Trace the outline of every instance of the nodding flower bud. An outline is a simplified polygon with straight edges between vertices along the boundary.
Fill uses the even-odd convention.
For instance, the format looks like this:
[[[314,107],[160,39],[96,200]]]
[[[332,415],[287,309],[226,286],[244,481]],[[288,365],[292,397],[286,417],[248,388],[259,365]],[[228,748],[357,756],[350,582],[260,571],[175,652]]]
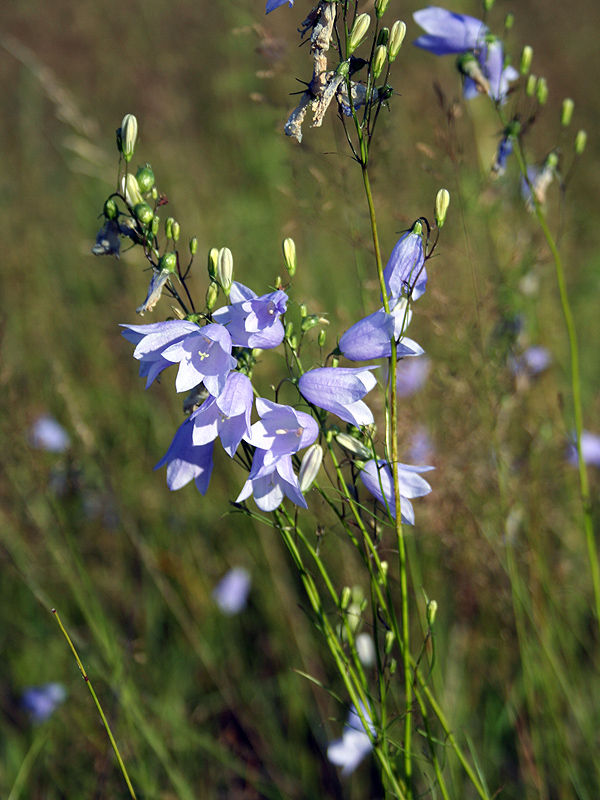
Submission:
[[[397,669],[397,660],[392,658],[389,663],[388,667],[389,673],[390,675],[394,675]]]
[[[207,267],[209,276],[211,280],[216,281],[217,279],[217,269],[219,250],[215,247],[210,249],[208,256],[208,263]]]
[[[297,264],[296,253],[296,248],[294,240],[290,238],[286,238],[283,242],[282,246],[285,264],[290,277],[293,277],[295,273]]]
[[[372,68],[373,76],[377,79],[381,75],[385,62],[387,55],[387,49],[385,45],[378,45],[375,51]]]
[[[289,340],[293,333],[294,329],[293,323],[290,321],[286,323],[285,332],[285,336],[286,340]]]
[[[197,237],[192,237],[189,242],[189,246],[190,254],[193,256],[195,256],[197,252],[198,246],[198,242]]]
[[[506,16],[504,22],[504,26],[506,31],[510,31],[513,27],[514,23],[514,14],[510,11]]]
[[[307,315],[307,307],[305,303],[301,303],[299,309],[300,314],[301,318],[305,318]]]
[[[218,281],[226,296],[229,296],[233,280],[233,257],[230,249],[226,247],[219,249],[217,263],[217,273]]]
[[[207,290],[206,299],[206,306],[208,311],[212,311],[216,303],[218,296],[219,289],[218,284],[213,281],[212,280]]]
[[[527,97],[533,97],[537,83],[537,77],[533,74],[528,76],[526,84],[525,92]]]
[[[104,205],[103,212],[106,219],[112,220],[117,218],[118,214],[118,208],[117,204],[113,198],[108,198]]]
[[[444,224],[450,201],[450,195],[447,189],[440,189],[436,195],[435,204],[435,218],[437,227],[441,228]]]
[[[375,9],[377,18],[380,19],[384,14],[389,4],[389,0],[375,0]]]
[[[123,119],[121,125],[121,151],[126,162],[130,162],[133,156],[138,132],[138,123],[136,117],[132,114],[127,114]]]
[[[178,222],[175,220],[172,224],[172,237],[174,242],[177,243],[179,239],[180,235],[180,226]]]
[[[537,100],[540,105],[545,105],[548,99],[548,87],[546,79],[540,76],[536,84],[536,96]]]
[[[350,34],[348,42],[348,56],[352,54],[363,41],[370,25],[371,20],[370,15],[366,13],[362,13],[357,18]]]
[[[315,315],[309,315],[302,319],[301,327],[301,331],[304,333],[312,329],[320,324],[320,319]]]
[[[298,339],[295,333],[289,338],[289,344],[292,351],[296,351],[298,346]]]
[[[323,458],[323,449],[317,442],[308,448],[302,460],[299,475],[299,483],[300,491],[304,494],[311,488],[317,476],[321,466]]]
[[[384,651],[386,655],[390,655],[395,640],[395,636],[392,630],[386,632],[385,638]]]
[[[162,255],[159,259],[158,264],[159,270],[171,273],[175,272],[177,268],[177,257],[175,252],[169,252]]]
[[[158,232],[160,224],[160,218],[158,215],[154,214],[152,221],[151,229],[153,237],[154,236],[156,236]]]
[[[429,627],[432,627],[434,623],[437,611],[438,605],[435,600],[431,600],[427,602],[426,614]]]
[[[340,598],[340,602],[339,605],[341,610],[346,610],[350,603],[352,595],[351,590],[349,586],[345,586],[342,591]]]
[[[153,216],[153,212],[151,208],[148,204],[144,202],[140,202],[134,207],[133,212],[135,217],[144,225],[148,225],[152,222]]]
[[[361,442],[348,434],[340,432],[336,436],[336,442],[345,450],[359,457],[359,458],[368,460],[373,457],[372,451]]]
[[[584,151],[587,143],[587,131],[583,130],[579,130],[576,136],[574,148],[577,155],[581,155]]]
[[[318,345],[320,348],[324,347],[326,340],[326,331],[323,329],[321,329],[318,334],[318,338],[317,339]]]
[[[138,182],[139,188],[141,193],[144,194],[151,191],[155,183],[155,176],[149,164],[147,164],[139,168],[136,174],[136,178]]]
[[[150,193],[152,198],[152,199],[156,201],[158,198],[158,191],[156,187],[157,186],[153,186]]]
[[[165,235],[167,239],[171,239],[172,238],[172,234],[173,224],[175,221],[173,217],[168,217],[165,221]]]
[[[567,127],[571,124],[574,108],[574,101],[570,98],[565,98],[563,101],[561,113],[561,123],[562,127]]]
[[[397,20],[391,27],[388,45],[388,54],[389,62],[392,63],[396,58],[400,50],[406,34],[406,25],[403,21]]]
[[[143,199],[138,186],[137,180],[133,174],[128,173],[127,175],[122,177],[121,182],[121,192],[127,204],[130,208],[134,208],[138,203],[142,203]]]
[[[377,39],[377,45],[383,45],[387,46],[389,40],[390,34],[389,28],[385,27],[382,27],[379,32]]]
[[[528,45],[523,48],[521,55],[520,64],[519,70],[521,75],[527,75],[529,72],[531,67],[533,55],[533,50],[531,46]]]

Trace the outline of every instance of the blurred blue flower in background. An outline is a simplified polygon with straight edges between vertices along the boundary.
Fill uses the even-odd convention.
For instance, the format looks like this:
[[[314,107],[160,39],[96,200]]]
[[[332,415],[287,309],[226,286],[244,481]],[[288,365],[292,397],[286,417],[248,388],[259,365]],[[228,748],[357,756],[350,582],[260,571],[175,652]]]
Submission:
[[[363,759],[373,750],[373,744],[354,706],[351,707],[342,737],[330,743],[327,749],[327,756],[330,762],[342,768],[341,773],[343,777],[352,773]],[[375,736],[375,729],[371,722],[371,713],[362,703],[361,708],[364,717],[367,721],[372,735]]]
[[[236,567],[229,570],[212,591],[212,597],[219,608],[225,615],[235,615],[239,613],[246,607],[249,593],[251,586],[251,580],[250,573],[244,567]]]
[[[431,487],[418,473],[429,471],[435,469],[430,466],[414,466],[398,464],[397,469],[401,503],[401,515],[402,523],[413,525],[415,520],[413,508],[410,499],[427,495],[431,492]],[[389,509],[392,517],[396,518],[396,511],[392,473],[388,463],[382,459],[376,461],[372,459],[366,463],[360,473],[361,482],[373,496]]]
[[[552,359],[550,352],[542,346],[531,346],[524,351],[522,355],[518,356],[513,356],[509,358],[509,366],[514,375],[517,376],[525,374],[531,377],[538,375],[550,366]]]
[[[417,358],[401,359],[397,365],[397,378],[396,380],[397,392],[399,396],[408,397],[418,392],[424,386],[430,371],[430,360],[425,356],[421,356]]]
[[[64,702],[67,696],[66,690],[62,684],[58,683],[48,683],[43,685],[26,689],[23,693],[21,699],[21,703],[33,722],[37,723],[41,723],[47,720],[54,712],[59,705]]]
[[[581,450],[584,463],[595,466],[600,467],[600,436],[587,431],[582,431],[581,442]],[[578,465],[577,451],[574,443],[575,439],[575,434],[573,434],[573,441],[569,446],[567,452],[567,460],[574,466]]]
[[[33,447],[56,453],[61,453],[67,450],[70,445],[70,437],[62,426],[52,417],[48,415],[41,415],[33,424],[30,429],[29,436],[30,441]]]

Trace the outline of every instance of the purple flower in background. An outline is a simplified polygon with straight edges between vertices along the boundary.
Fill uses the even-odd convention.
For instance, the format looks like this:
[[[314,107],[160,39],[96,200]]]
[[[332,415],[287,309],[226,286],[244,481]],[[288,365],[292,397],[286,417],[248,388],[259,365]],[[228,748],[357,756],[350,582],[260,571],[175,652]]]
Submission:
[[[193,479],[200,493],[204,495],[208,489],[213,466],[212,458],[214,442],[199,446],[195,446],[193,442],[194,423],[188,418],[178,429],[167,452],[154,468],[156,470],[167,464],[167,483],[171,492],[180,489]]]
[[[531,377],[535,376],[547,369],[552,361],[551,355],[547,349],[541,346],[531,346],[521,356],[509,358],[509,366],[514,375],[517,376],[525,374]]]
[[[30,441],[33,447],[56,453],[61,453],[66,451],[70,445],[70,438],[65,429],[52,417],[48,415],[41,415],[33,424],[30,429],[29,434]]]
[[[416,300],[426,291],[427,275],[424,266],[425,261],[422,238],[420,234],[409,231],[402,236],[394,247],[384,270],[384,275],[386,290],[392,306],[398,301],[402,295],[408,295],[412,288],[411,299]]]
[[[505,134],[500,141],[494,163],[491,170],[496,177],[503,175],[506,169],[506,163],[509,156],[513,151],[514,146],[512,137]]]
[[[357,322],[343,334],[339,341],[338,348],[341,354],[350,361],[365,361],[381,358],[389,358],[391,354],[391,340],[393,336],[397,342],[397,357],[414,356],[424,354],[422,348],[414,341],[403,335],[410,321],[412,314],[407,308],[405,299],[401,299],[389,315],[383,308]]]
[[[121,333],[127,340],[136,345],[133,355],[136,359],[141,361],[140,368],[140,377],[147,377],[146,390],[162,371],[172,365],[172,361],[164,358],[162,353],[173,344],[184,339],[190,334],[200,330],[197,324],[187,321],[175,320],[143,325],[121,325],[125,330]]]
[[[410,460],[417,463],[430,461],[434,455],[434,448],[428,432],[426,428],[419,426],[413,433],[409,441],[408,449],[408,453]]]
[[[397,471],[399,482],[401,501],[401,519],[403,524],[414,525],[414,511],[410,499],[427,495],[431,490],[430,486],[418,473],[426,472],[435,468],[428,466],[420,467],[398,464]],[[364,485],[371,494],[384,505],[388,507],[392,517],[396,517],[396,512],[392,472],[387,462],[381,459],[377,461],[371,460],[366,463],[360,473],[360,477]]]
[[[318,436],[318,425],[309,414],[296,410],[290,406],[278,404],[259,397],[256,401],[256,408],[261,419],[252,425],[249,436],[244,437],[251,445],[265,452],[264,460],[265,466],[271,466],[279,457],[291,455],[312,444]]]
[[[32,721],[36,723],[41,723],[47,720],[54,712],[59,705],[65,701],[67,693],[64,687],[59,683],[48,683],[43,685],[26,689],[22,694],[21,703],[23,707],[28,713]]]
[[[266,14],[270,13],[271,11],[288,2],[290,7],[294,6],[293,5],[293,0],[267,0],[266,9]]]
[[[311,370],[302,375],[298,383],[298,388],[305,399],[318,407],[334,413],[343,420],[358,427],[374,423],[373,413],[361,399],[373,389],[376,384],[376,379],[370,370],[374,367],[364,368],[341,368],[320,368]]]
[[[241,502],[247,499],[250,495],[254,495],[254,499],[259,509],[265,512],[271,512],[278,508],[286,495],[294,504],[303,508],[308,507],[300,490],[298,480],[293,470],[291,455],[282,455],[273,459],[268,450],[256,449],[250,474],[236,501]]]
[[[194,424],[192,440],[195,446],[205,445],[213,441],[219,435],[223,447],[230,457],[234,456],[243,437],[249,435],[250,429],[250,418],[253,401],[253,393],[251,381],[248,377],[238,372],[233,372],[228,375],[223,392],[216,398],[211,395],[204,402],[190,417]]]
[[[398,362],[397,367],[397,378],[396,380],[397,392],[399,396],[408,397],[418,392],[424,385],[430,372],[430,361],[425,355],[418,358],[403,359]]]
[[[341,776],[346,776],[352,773],[363,759],[373,750],[372,740],[366,732],[364,725],[354,706],[352,706],[341,738],[330,743],[327,750],[327,754],[329,761],[336,765],[342,767]],[[375,729],[371,721],[371,713],[362,703],[361,710],[372,735],[375,736]]]
[[[282,289],[259,297],[249,289],[238,282],[233,282],[230,293],[231,305],[219,309],[213,313],[213,320],[226,326],[235,346],[251,348],[271,349],[281,344],[284,336],[284,327],[279,317],[286,312],[288,297]]]
[[[230,335],[224,326],[216,324],[209,324],[201,328],[197,326],[183,339],[171,345],[162,351],[162,357],[168,361],[179,362],[179,368],[175,386],[178,392],[189,391],[201,382],[212,396],[217,396],[223,391],[227,375],[238,363],[231,355],[232,344]]]
[[[251,586],[251,579],[250,574],[244,567],[236,567],[229,570],[213,589],[212,596],[218,607],[224,614],[229,616],[239,614],[246,606],[249,593]]]
[[[582,431],[581,440],[581,450],[584,463],[595,466],[600,467],[600,436],[587,431]],[[571,443],[568,448],[566,457],[570,464],[574,466],[578,466],[578,459],[575,444]],[[577,437],[573,434],[573,442]]]

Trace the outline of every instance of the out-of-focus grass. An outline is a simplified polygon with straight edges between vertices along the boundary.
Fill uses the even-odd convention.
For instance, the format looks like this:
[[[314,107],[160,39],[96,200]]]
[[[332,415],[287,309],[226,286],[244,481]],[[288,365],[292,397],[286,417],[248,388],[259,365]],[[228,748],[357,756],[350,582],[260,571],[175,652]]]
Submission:
[[[201,255],[213,244],[233,249],[237,277],[262,293],[283,268],[279,246],[284,235],[296,238],[300,262],[293,299],[333,313],[330,340],[377,302],[361,183],[332,119],[297,148],[280,134],[296,76],[306,79],[310,65],[294,34],[306,3],[263,19],[261,3],[122,3],[6,2],[0,10],[2,318],[0,457],[1,639],[0,792],[7,797],[35,737],[48,733],[29,771],[22,798],[126,797],[107,739],[49,609],[58,606],[94,681],[141,797],[338,797],[382,794],[367,765],[344,787],[323,755],[327,740],[339,734],[344,711],[328,694],[294,673],[296,668],[341,691],[306,609],[300,584],[274,532],[226,513],[244,478],[220,458],[204,499],[190,486],[172,496],[153,466],[166,448],[182,415],[169,373],[146,394],[117,323],[134,321],[148,281],[137,258],[95,259],[90,255],[100,209],[116,178],[114,131],[125,112],[136,112],[142,129],[138,161],[150,160],[185,236],[198,235]],[[436,690],[456,733],[471,740],[491,791],[507,797],[597,797],[598,659],[575,477],[562,458],[571,421],[567,353],[551,266],[533,221],[522,211],[514,167],[496,184],[486,177],[498,133],[497,120],[476,100],[448,127],[431,85],[437,79],[449,103],[460,91],[449,60],[436,60],[406,44],[394,72],[395,97],[374,156],[374,188],[386,256],[401,230],[430,209],[438,187],[448,186],[454,198],[426,296],[420,302],[409,333],[425,347],[434,365],[426,390],[402,405],[401,436],[407,446],[416,427],[426,426],[436,447],[434,493],[420,505],[410,544],[415,605],[421,601],[421,584],[438,602]],[[590,131],[590,145],[567,198],[562,240],[582,350],[586,425],[600,433],[597,191],[600,155],[595,134],[598,10],[584,3],[524,3],[519,6],[513,41],[535,46],[535,70],[548,78],[552,97],[529,139],[540,160],[555,143],[558,108],[565,93],[576,101],[576,123]],[[506,366],[500,325],[522,312],[531,343],[545,344],[555,357],[551,371],[519,392]],[[234,564],[244,564],[254,575],[250,607],[238,618],[222,618],[209,597],[215,581]],[[32,729],[17,703],[23,687],[52,680],[67,684],[70,699],[42,729]],[[74,437],[70,459],[33,451],[26,438],[30,423],[42,410],[53,413]],[[322,545],[340,587],[360,579],[353,555],[333,525]],[[193,283],[199,296],[207,285],[201,258]],[[523,293],[524,277],[540,285],[532,295]],[[409,23],[414,3],[397,9]],[[466,793],[456,770],[455,797]],[[599,480],[592,476],[596,518]],[[493,18],[500,23],[505,7],[499,2]],[[169,312],[164,300],[155,318]]]

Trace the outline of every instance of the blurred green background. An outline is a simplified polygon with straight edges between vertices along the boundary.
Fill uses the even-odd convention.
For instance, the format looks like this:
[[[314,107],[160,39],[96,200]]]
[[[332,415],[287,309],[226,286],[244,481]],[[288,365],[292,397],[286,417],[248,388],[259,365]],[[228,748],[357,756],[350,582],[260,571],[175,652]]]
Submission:
[[[134,163],[150,162],[185,239],[196,234],[200,248],[191,288],[200,298],[208,285],[203,256],[211,246],[232,248],[237,278],[262,294],[282,271],[281,240],[292,235],[300,254],[292,301],[332,315],[328,344],[378,302],[360,173],[349,157],[334,114],[298,146],[281,133],[300,80],[310,78],[310,60],[295,31],[312,5],[302,0],[265,18],[262,2],[139,2],[7,0],[0,7],[0,168],[2,261],[0,268],[0,620],[0,795],[37,799],[127,797],[127,792],[91,699],[49,608],[58,607],[88,668],[141,798],[328,798],[382,796],[369,760],[345,783],[325,757],[326,743],[340,734],[345,708],[326,691],[296,673],[303,670],[347,699],[307,611],[301,584],[275,531],[227,513],[245,478],[220,456],[205,499],[191,485],[173,495],[153,466],[164,453],[183,414],[170,372],[147,392],[117,324],[134,322],[149,281],[136,249],[118,260],[91,256],[103,201],[115,187],[117,164],[114,132],[126,112],[136,113],[141,129]],[[373,182],[384,256],[415,218],[431,213],[436,190],[447,186],[453,201],[425,296],[419,303],[409,332],[432,358],[426,390],[402,403],[401,436],[405,450],[418,429],[425,428],[435,447],[433,493],[417,506],[417,526],[409,535],[414,606],[423,609],[421,586],[439,603],[435,690],[461,742],[476,758],[492,794],[508,798],[598,798],[600,712],[597,639],[575,473],[563,458],[572,422],[567,348],[552,265],[538,230],[521,203],[515,163],[499,181],[488,178],[500,130],[492,109],[480,98],[465,108],[451,58],[437,59],[409,45],[419,32],[410,15],[420,4],[391,2],[387,17],[408,22],[407,40],[391,76],[396,95],[382,120],[373,154]],[[585,427],[600,434],[599,219],[600,154],[597,136],[600,8],[597,3],[527,0],[515,5],[498,0],[488,21],[498,33],[509,10],[518,14],[506,48],[517,58],[524,43],[534,46],[534,73],[547,77],[551,97],[525,142],[532,161],[542,160],[557,141],[559,110],[564,96],[575,99],[574,123],[560,144],[568,164],[576,128],[586,128],[590,141],[561,208],[551,192],[548,215],[561,238],[581,347]],[[517,314],[526,321],[518,345],[542,344],[552,352],[553,366],[535,382],[518,386],[506,365],[507,331]],[[249,568],[253,581],[249,607],[238,617],[221,616],[209,594],[219,578],[234,564]],[[69,699],[44,726],[32,727],[18,702],[23,688],[52,681],[66,685]],[[70,453],[60,457],[32,448],[27,431],[41,412],[54,415],[73,437]],[[363,581],[347,541],[332,526],[322,547],[339,587]],[[471,797],[457,766],[449,761],[455,797]],[[264,387],[283,364],[276,355],[264,360]],[[500,498],[492,442],[500,455],[506,490]],[[477,3],[460,2],[450,10],[479,15]],[[171,310],[164,299],[147,322],[162,320]],[[594,511],[598,520],[598,475],[591,474]]]

